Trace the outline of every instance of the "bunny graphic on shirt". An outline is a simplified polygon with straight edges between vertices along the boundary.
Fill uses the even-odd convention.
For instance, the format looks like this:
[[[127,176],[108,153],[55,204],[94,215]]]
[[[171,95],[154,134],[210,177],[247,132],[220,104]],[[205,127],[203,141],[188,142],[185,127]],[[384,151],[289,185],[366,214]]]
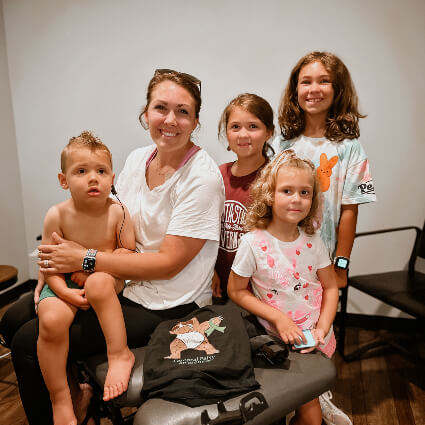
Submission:
[[[338,161],[338,156],[333,156],[328,160],[326,153],[322,153],[320,156],[320,165],[317,169],[317,174],[322,192],[326,192],[330,186],[330,177],[332,174],[332,169]]]

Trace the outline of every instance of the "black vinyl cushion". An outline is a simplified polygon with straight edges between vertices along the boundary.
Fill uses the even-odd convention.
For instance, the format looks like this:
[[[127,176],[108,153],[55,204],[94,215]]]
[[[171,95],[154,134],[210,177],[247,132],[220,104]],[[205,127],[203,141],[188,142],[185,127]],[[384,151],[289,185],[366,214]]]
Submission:
[[[407,271],[400,271],[381,273],[359,276],[349,277],[349,285],[378,299],[386,303],[418,318],[425,319],[425,274],[416,271],[411,276]]]

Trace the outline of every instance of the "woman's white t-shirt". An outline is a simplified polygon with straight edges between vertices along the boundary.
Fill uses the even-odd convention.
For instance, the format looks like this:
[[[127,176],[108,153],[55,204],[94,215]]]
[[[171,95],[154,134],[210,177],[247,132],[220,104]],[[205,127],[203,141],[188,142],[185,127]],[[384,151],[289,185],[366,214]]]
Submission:
[[[201,306],[211,303],[211,283],[220,237],[220,220],[224,204],[224,187],[220,171],[214,161],[204,150],[200,150],[194,155],[163,184],[150,191],[146,181],[146,163],[156,148],[153,144],[147,147],[137,149],[130,154],[120,175],[116,187],[119,197],[129,210],[135,229],[137,248],[142,252],[158,252],[165,236],[171,235],[188,237],[207,240],[200,251],[180,273],[168,280],[156,280],[130,281],[124,290],[124,296],[152,310],[162,310],[193,302]]]

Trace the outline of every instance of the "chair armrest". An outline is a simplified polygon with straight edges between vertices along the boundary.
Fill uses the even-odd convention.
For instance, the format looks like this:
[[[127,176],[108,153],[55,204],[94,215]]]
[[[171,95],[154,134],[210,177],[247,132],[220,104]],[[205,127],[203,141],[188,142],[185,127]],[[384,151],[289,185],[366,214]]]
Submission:
[[[404,226],[402,227],[392,228],[372,231],[366,232],[360,232],[355,234],[355,238],[359,237],[393,232],[409,230],[415,230],[416,234],[414,243],[413,248],[409,260],[409,264],[408,269],[410,274],[414,272],[415,263],[419,246],[420,237],[423,230],[416,226]]]
[[[392,228],[379,230],[364,232],[360,232],[355,234],[356,239],[358,237],[372,235],[399,231],[410,230],[415,230],[417,236],[420,234],[421,230],[419,227],[415,226],[406,226],[402,227]]]

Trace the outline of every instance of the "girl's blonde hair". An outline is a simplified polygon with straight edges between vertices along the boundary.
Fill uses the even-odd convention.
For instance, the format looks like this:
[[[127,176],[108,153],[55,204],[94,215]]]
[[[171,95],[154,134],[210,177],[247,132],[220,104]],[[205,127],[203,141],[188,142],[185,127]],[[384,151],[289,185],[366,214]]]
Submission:
[[[301,69],[308,64],[315,62],[320,62],[331,76],[334,93],[333,103],[328,112],[326,123],[325,137],[332,141],[341,141],[345,139],[352,139],[360,137],[359,119],[367,116],[359,113],[358,108],[358,99],[354,85],[349,72],[344,63],[334,54],[327,52],[320,52],[316,51],[308,54],[301,58],[292,70],[286,87],[282,96],[278,112],[278,121],[283,137],[287,140],[300,136],[303,132],[305,128],[305,114],[298,102],[298,79]]]
[[[296,168],[308,171],[311,175],[313,186],[313,192],[311,208],[308,215],[297,225],[303,229],[306,234],[311,235],[315,233],[315,223],[319,219],[321,203],[321,193],[319,183],[313,163],[310,160],[298,158],[293,150],[287,150],[280,153],[269,163],[264,167],[256,180],[251,187],[251,194],[252,202],[248,209],[245,222],[245,229],[250,232],[256,228],[265,229],[270,223],[272,219],[272,208],[274,200],[276,185],[278,171],[282,168]]]

